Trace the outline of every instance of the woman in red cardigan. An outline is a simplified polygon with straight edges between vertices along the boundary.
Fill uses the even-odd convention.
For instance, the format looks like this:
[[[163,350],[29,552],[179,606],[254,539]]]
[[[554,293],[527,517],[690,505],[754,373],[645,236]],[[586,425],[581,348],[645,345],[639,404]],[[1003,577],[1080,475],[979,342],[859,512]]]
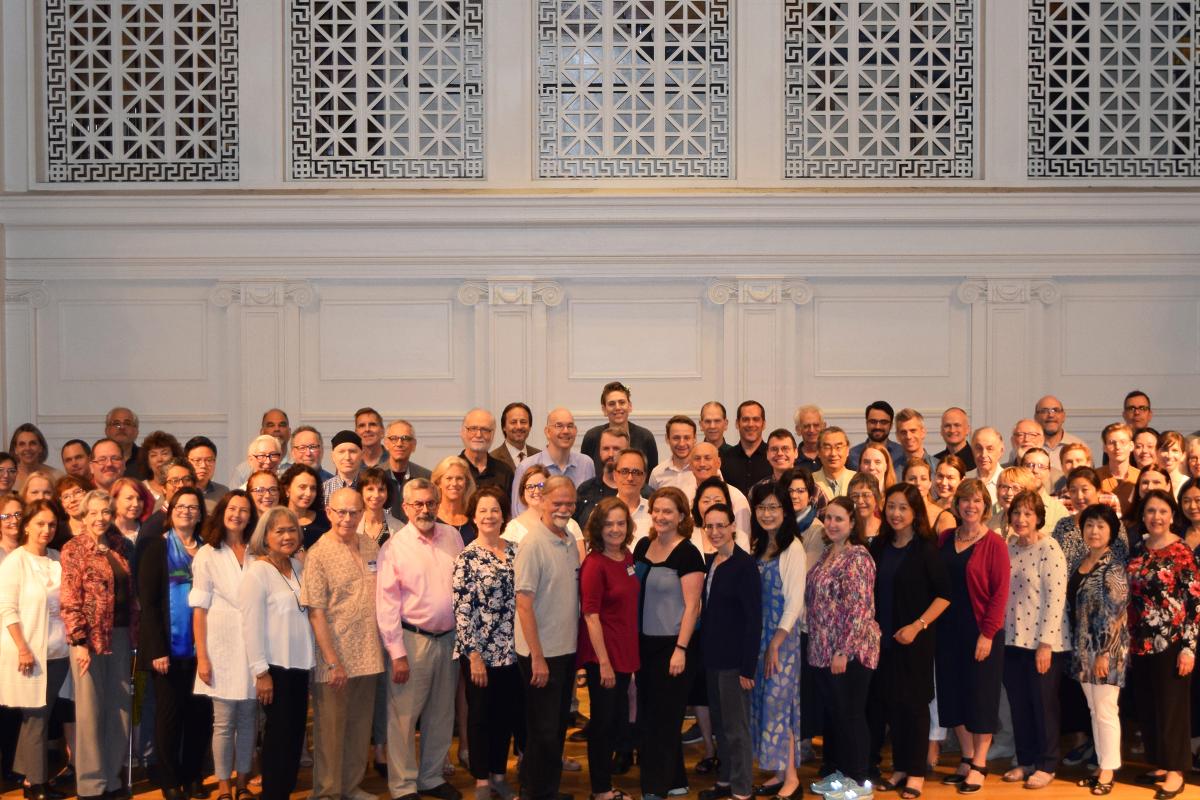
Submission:
[[[944,727],[954,727],[963,752],[962,761],[955,773],[943,779],[944,783],[957,784],[959,793],[975,793],[983,787],[988,749],[999,726],[999,700],[1003,673],[1004,617],[1009,589],[1010,571],[1008,552],[1004,540],[986,525],[990,509],[990,495],[986,485],[978,479],[966,479],[956,489],[952,508],[960,524],[940,536],[940,549],[951,589],[951,605],[938,624],[936,667],[939,720]]]

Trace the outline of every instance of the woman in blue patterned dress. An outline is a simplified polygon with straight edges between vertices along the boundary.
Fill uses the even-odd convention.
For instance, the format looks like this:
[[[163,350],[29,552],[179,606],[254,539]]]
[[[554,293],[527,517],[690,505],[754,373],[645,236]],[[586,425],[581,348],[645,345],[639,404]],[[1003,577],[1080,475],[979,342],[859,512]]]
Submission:
[[[508,517],[508,498],[501,488],[486,485],[471,496],[466,509],[469,522],[473,523],[478,535],[456,558],[453,585],[456,632],[454,655],[460,661],[467,697],[469,766],[476,783],[476,797],[486,799],[494,792],[504,800],[508,800],[514,795],[505,778],[510,737],[519,740],[523,717],[521,682],[514,645],[515,600],[513,563],[516,545],[499,538]]]
[[[761,646],[751,702],[751,726],[754,753],[760,769],[775,772],[773,781],[755,789],[755,794],[798,798],[802,792],[796,769],[799,763],[801,739],[799,685],[801,668],[800,623],[804,609],[805,578],[807,563],[803,545],[796,533],[796,523],[786,485],[765,483],[752,486],[749,498],[753,512],[751,528],[751,547],[761,576],[763,609]]]

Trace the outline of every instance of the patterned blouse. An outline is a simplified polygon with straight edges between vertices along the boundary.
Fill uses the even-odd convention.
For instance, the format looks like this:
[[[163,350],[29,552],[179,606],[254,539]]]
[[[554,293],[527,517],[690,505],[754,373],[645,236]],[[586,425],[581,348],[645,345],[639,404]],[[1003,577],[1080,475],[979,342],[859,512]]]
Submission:
[[[63,546],[61,553],[62,574],[61,595],[61,613],[68,643],[72,645],[86,645],[92,654],[110,654],[114,604],[114,572],[108,558],[109,551],[123,568],[130,613],[130,641],[137,642],[137,595],[129,568],[134,546],[114,528],[110,527],[99,543],[90,533],[74,537]]]
[[[1113,555],[1111,549],[1104,553],[1090,572],[1082,576],[1074,599],[1072,676],[1081,683],[1096,683],[1094,665],[1096,657],[1103,654],[1108,656],[1108,675],[1102,682],[1109,685],[1123,686],[1130,645],[1127,604],[1129,599],[1129,586],[1124,567]]]
[[[1200,577],[1193,552],[1181,541],[1176,541],[1157,550],[1144,546],[1128,564],[1129,591],[1130,597],[1128,612],[1132,652],[1137,655],[1162,653],[1178,641],[1182,642],[1184,652],[1195,655],[1200,626]]]
[[[1083,540],[1081,529],[1073,516],[1067,516],[1060,520],[1053,530],[1052,537],[1059,545],[1066,559],[1068,575],[1073,574],[1088,553],[1088,548]],[[1130,555],[1129,541],[1124,522],[1120,522],[1116,537],[1112,539],[1110,551],[1115,559],[1122,564],[1128,563]]]
[[[507,666],[516,663],[514,636],[515,614],[514,565],[516,546],[510,542],[505,543],[506,560],[502,562],[495,554],[478,544],[477,540],[462,550],[455,560],[453,587],[456,634],[453,658],[478,652],[487,667]]]
[[[1048,644],[1053,652],[1065,652],[1070,646],[1067,630],[1065,607],[1068,575],[1062,551],[1053,539],[1044,537],[1027,547],[1021,546],[1015,538],[1008,543],[1011,574],[1006,614],[1006,645],[1035,651],[1041,644]]]
[[[880,648],[880,629],[875,617],[874,589],[875,579],[875,563],[866,548],[851,544],[836,554],[827,549],[807,575],[805,599],[809,640],[808,659],[811,666],[822,668],[829,667],[835,654],[843,654],[871,669],[877,667]]]
[[[308,553],[303,570],[300,601],[302,606],[324,610],[338,659],[349,678],[378,674],[384,671],[383,648],[376,620],[376,587],[378,547],[374,539],[366,535],[357,535],[357,553],[331,532],[322,536]],[[330,671],[318,651],[314,682],[321,683],[330,681]]]

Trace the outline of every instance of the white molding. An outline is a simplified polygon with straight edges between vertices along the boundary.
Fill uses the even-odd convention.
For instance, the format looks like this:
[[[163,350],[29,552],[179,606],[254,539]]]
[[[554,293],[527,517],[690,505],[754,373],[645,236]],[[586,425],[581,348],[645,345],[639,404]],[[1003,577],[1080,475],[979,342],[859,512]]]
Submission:
[[[467,306],[476,306],[486,299],[489,306],[527,306],[539,303],[550,308],[560,305],[565,296],[563,287],[555,281],[533,279],[510,278],[487,281],[466,281],[461,284],[456,294],[458,301]]]
[[[309,307],[315,302],[317,295],[315,286],[307,281],[262,281],[221,281],[210,291],[209,302],[220,308],[236,305],[251,307],[279,307],[287,305],[294,305],[301,308]]]
[[[956,288],[956,295],[959,301],[965,304],[987,303],[994,304],[1026,304],[1036,301],[1046,305],[1058,302],[1061,292],[1057,284],[1051,280],[991,279],[967,279]]]
[[[811,285],[805,280],[787,280],[782,277],[765,277],[742,277],[735,280],[713,280],[708,285],[705,295],[710,302],[717,305],[723,305],[736,298],[738,304],[747,305],[778,304],[789,300],[796,305],[805,305],[812,301],[813,293]]]
[[[35,309],[43,309],[49,304],[51,299],[49,289],[45,281],[35,280],[16,280],[10,279],[6,281],[0,280],[4,287],[4,299],[6,304],[25,304]]]

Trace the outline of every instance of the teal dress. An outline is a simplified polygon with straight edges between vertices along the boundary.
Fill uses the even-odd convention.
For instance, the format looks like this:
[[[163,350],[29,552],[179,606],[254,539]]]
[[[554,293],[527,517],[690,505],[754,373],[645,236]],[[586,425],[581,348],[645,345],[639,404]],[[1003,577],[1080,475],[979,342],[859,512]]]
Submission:
[[[756,561],[762,582],[763,621],[759,657],[751,699],[751,729],[754,740],[754,753],[761,770],[776,771],[786,768],[789,733],[793,739],[793,757],[795,766],[799,767],[801,738],[799,685],[801,666],[801,638],[798,625],[786,638],[779,649],[780,670],[767,681],[763,675],[767,649],[778,627],[784,611],[783,585],[778,558]]]

